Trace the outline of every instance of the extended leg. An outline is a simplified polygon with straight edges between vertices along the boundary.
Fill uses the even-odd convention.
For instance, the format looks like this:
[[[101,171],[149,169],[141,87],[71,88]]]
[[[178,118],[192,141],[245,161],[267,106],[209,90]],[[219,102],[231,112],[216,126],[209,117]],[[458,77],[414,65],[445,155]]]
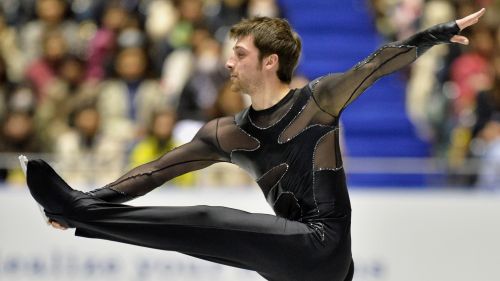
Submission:
[[[110,240],[159,249],[175,251],[224,264],[257,271],[258,273],[288,274],[296,269],[304,269],[301,256],[309,249],[313,240],[312,230],[304,224],[290,221],[278,217],[261,214],[253,214],[233,209],[221,207],[198,206],[190,207],[133,207],[124,205],[96,202],[90,204],[91,200],[78,200],[76,204],[89,204],[85,206],[77,206],[80,210],[76,217],[65,217],[69,222],[77,228],[76,235]]]
[[[305,224],[270,215],[250,213],[225,207],[196,206],[190,207],[136,207],[119,204],[109,203],[72,189],[46,164],[34,162],[28,167],[28,184],[33,195],[38,202],[43,205],[49,217],[77,228],[77,235],[110,240],[153,248],[179,252],[212,261],[256,271],[266,278],[273,281],[334,280],[343,281],[347,274],[350,259],[346,262],[346,254],[350,255],[350,251],[344,251],[350,243],[340,243],[338,239],[343,239],[343,223],[331,225],[342,229],[332,236],[333,242],[323,241],[316,229]]]

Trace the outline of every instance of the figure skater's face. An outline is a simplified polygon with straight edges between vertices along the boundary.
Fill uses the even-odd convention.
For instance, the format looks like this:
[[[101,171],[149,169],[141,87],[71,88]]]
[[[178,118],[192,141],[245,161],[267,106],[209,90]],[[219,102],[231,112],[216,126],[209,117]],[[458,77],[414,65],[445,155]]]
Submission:
[[[259,51],[254,44],[254,40],[252,36],[247,36],[238,38],[233,48],[233,52],[226,62],[226,68],[230,71],[231,87],[232,91],[248,94],[252,94],[257,87],[262,83],[262,74],[263,76],[262,64],[259,60]]]

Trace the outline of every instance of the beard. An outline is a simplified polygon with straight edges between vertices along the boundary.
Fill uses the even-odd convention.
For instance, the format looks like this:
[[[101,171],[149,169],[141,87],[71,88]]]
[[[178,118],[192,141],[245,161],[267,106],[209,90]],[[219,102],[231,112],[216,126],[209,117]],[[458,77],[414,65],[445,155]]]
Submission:
[[[238,83],[231,82],[230,87],[231,91],[236,93],[240,93],[241,92],[241,88]]]
[[[231,91],[235,92],[236,93],[243,93],[247,92],[245,91],[243,86],[238,78],[231,78],[230,83],[231,83],[230,86]]]

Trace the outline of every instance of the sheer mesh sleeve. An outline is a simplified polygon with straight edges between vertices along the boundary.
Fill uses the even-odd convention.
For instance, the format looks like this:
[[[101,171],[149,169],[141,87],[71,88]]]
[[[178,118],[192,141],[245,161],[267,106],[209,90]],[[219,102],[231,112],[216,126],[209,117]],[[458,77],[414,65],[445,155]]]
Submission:
[[[398,70],[414,61],[417,57],[421,55],[432,46],[443,43],[449,43],[452,36],[457,34],[461,31],[455,21],[448,23],[437,25],[418,33],[403,41],[395,42],[385,45],[344,73],[332,74],[319,78],[310,83],[314,98],[322,110],[336,117],[354,100],[378,79],[383,76]]]
[[[220,149],[217,136],[219,121],[217,118],[203,126],[193,139],[192,141],[177,148],[169,152],[156,160],[137,167],[127,173],[114,182],[110,183],[100,190],[89,192],[93,195],[109,202],[124,202],[131,199],[145,194],[169,180],[173,178],[188,172],[204,168],[216,162],[225,162],[229,161],[228,155]]]

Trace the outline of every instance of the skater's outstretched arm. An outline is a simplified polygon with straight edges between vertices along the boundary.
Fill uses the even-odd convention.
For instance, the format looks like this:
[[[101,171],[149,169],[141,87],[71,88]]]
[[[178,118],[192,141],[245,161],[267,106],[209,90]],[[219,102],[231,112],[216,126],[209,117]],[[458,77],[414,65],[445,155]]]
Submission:
[[[434,26],[418,33],[405,40],[391,43],[385,45],[344,73],[328,75],[314,80],[310,85],[313,91],[313,95],[317,103],[323,110],[336,117],[340,115],[343,110],[365,90],[381,77],[400,69],[412,62],[434,45],[446,43],[453,43],[468,44],[468,40],[466,37],[459,35],[460,31],[469,26],[475,24],[484,13],[485,9],[483,7],[480,11],[458,20]]]
[[[137,167],[133,169],[115,181],[102,188],[89,192],[94,196],[109,202],[118,203],[122,203],[134,198],[145,194],[169,180],[173,178],[192,171],[204,168],[218,162],[225,162],[229,161],[228,155],[221,150],[218,141],[217,133],[219,124],[219,118],[209,122],[201,128],[192,141],[177,148],[169,152],[156,160]]]

